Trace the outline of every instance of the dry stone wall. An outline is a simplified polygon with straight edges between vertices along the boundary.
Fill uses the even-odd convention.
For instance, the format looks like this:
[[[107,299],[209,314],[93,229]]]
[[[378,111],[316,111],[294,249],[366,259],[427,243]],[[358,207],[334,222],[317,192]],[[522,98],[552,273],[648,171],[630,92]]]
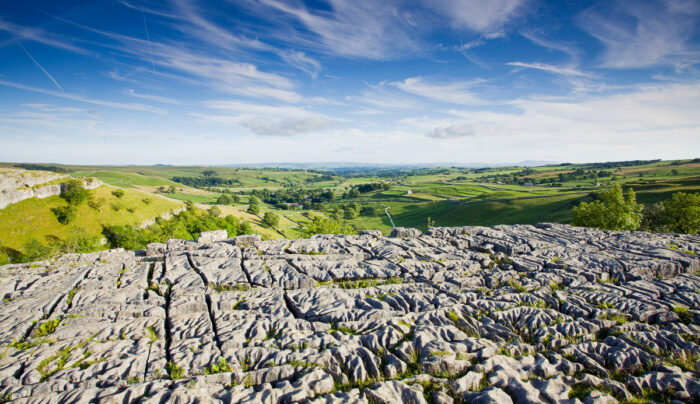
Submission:
[[[82,255],[67,255],[57,261],[1,267],[0,398],[17,403],[139,402],[362,403],[478,402],[483,403],[610,403],[619,400],[700,401],[700,275],[700,238],[696,236],[603,231],[552,224],[534,226],[434,228],[425,233],[401,230],[386,238],[370,231],[359,236],[319,235],[308,239],[264,241],[248,236],[230,239],[220,232],[201,235],[199,242],[176,240],[150,246],[143,256],[120,250]]]

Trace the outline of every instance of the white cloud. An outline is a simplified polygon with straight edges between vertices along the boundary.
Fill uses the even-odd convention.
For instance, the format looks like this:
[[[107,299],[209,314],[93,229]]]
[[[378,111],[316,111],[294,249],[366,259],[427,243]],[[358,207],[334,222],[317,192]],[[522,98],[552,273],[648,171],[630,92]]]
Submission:
[[[323,115],[310,111],[305,108],[288,106],[274,106],[236,101],[217,100],[204,103],[207,108],[225,112],[225,115],[219,112],[214,114],[191,113],[191,115],[206,121],[226,125],[237,125],[248,129],[255,134],[265,136],[291,136],[318,132],[332,127],[331,119]]]
[[[472,0],[453,0],[429,1],[425,2],[428,7],[437,9],[445,15],[451,22],[454,27],[468,30],[483,34],[487,39],[491,39],[499,37],[503,35],[501,31],[504,25],[514,18],[522,9],[527,0],[492,0],[488,1]]]
[[[77,46],[69,39],[54,33],[48,33],[41,29],[32,27],[26,27],[17,25],[4,20],[0,16],[0,31],[4,30],[8,32],[12,35],[13,39],[4,42],[0,42],[0,49],[16,40],[31,41],[56,48],[82,54],[88,54],[86,50]]]
[[[2,80],[0,80],[0,85],[17,89],[39,93],[80,102],[113,108],[136,111],[145,111],[162,115],[166,115],[167,111],[162,109],[142,104],[123,103],[101,100],[70,93],[53,91]]]
[[[564,53],[570,56],[573,61],[577,61],[580,56],[580,50],[574,46],[563,42],[550,40],[542,37],[539,34],[532,30],[524,30],[519,32],[522,36],[539,46],[552,50],[556,50]]]
[[[425,134],[430,137],[447,139],[457,137],[499,138],[506,142],[510,139],[526,139],[546,149],[553,148],[545,142],[552,142],[568,145],[580,142],[586,142],[595,145],[599,142],[618,141],[622,144],[639,146],[643,142],[663,143],[680,150],[679,139],[700,135],[700,117],[697,113],[700,108],[700,84],[664,84],[640,87],[635,90],[617,94],[588,97],[582,100],[566,99],[521,99],[508,103],[520,111],[516,113],[481,111],[449,110],[455,119],[424,119],[404,122],[423,129]],[[675,133],[677,137],[663,135],[664,131]]]
[[[168,97],[153,95],[137,93],[134,89],[125,89],[124,93],[134,97],[152,101],[169,104],[180,105],[184,104],[182,101],[176,100]]]
[[[321,64],[314,59],[307,56],[304,52],[297,51],[291,50],[293,51],[282,52],[280,56],[285,63],[308,74],[313,78],[316,79],[321,69]]]
[[[605,48],[602,58],[602,66],[610,68],[639,68],[657,65],[671,65],[679,69],[700,62],[700,51],[696,44],[691,43],[693,36],[697,31],[700,7],[691,1],[667,0],[665,1],[637,2],[614,2],[613,9],[599,7],[589,9],[580,14],[577,19],[578,24],[591,35],[603,43]]]
[[[330,128],[331,126],[329,120],[322,116],[316,115],[308,115],[299,118],[279,119],[271,119],[263,117],[244,119],[240,120],[240,125],[249,129],[254,133],[258,135],[269,136],[292,136],[302,134],[310,133]]]
[[[353,1],[337,0],[329,0],[330,11],[310,11],[301,3],[292,4],[276,0],[260,0],[261,3],[276,10],[285,16],[300,22],[318,37],[326,51],[342,56],[375,59],[388,59],[407,51],[412,51],[418,48],[407,27],[412,27],[410,18],[397,11],[399,5],[396,1],[390,0],[378,2],[373,0],[357,0]],[[314,40],[295,38],[307,46],[314,47]]]
[[[476,130],[472,124],[465,122],[458,122],[442,127],[438,127],[434,129],[430,132],[428,134],[429,137],[446,139],[444,138],[454,138],[476,136]]]
[[[412,77],[399,82],[391,83],[396,87],[405,92],[440,102],[465,105],[482,105],[487,103],[468,89],[483,82],[480,80],[476,80],[468,82],[435,83],[429,81],[422,77]]]
[[[510,62],[506,65],[517,67],[540,70],[561,75],[568,76],[591,77],[593,76],[588,73],[583,72],[575,68],[571,67],[551,65],[550,64],[536,63]]]

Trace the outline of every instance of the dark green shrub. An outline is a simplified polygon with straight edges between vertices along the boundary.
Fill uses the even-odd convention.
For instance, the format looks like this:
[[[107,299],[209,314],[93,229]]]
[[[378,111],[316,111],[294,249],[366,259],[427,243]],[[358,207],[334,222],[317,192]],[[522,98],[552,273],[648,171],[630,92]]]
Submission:
[[[72,205],[65,205],[67,206],[62,206],[51,209],[58,221],[60,223],[65,225],[71,223],[75,219],[76,215],[76,208]]]
[[[83,187],[82,181],[74,179],[68,182],[62,192],[61,197],[67,201],[71,205],[78,205],[89,199],[91,195],[91,192]]]

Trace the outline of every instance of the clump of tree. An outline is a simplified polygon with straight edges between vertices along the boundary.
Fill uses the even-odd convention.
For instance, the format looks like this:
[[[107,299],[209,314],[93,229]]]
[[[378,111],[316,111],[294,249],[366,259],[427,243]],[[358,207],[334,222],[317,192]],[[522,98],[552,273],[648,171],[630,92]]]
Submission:
[[[313,218],[311,222],[305,225],[303,228],[304,237],[308,237],[317,234],[356,234],[357,230],[351,226],[332,218],[325,218],[317,216]]]
[[[128,225],[110,226],[105,228],[103,232],[111,248],[119,247],[131,250],[144,248],[147,244],[155,242],[164,242],[172,238],[176,238],[189,240],[197,238],[201,232],[221,229],[225,229],[230,237],[242,234],[252,234],[252,229],[249,223],[245,221],[241,222],[233,215],[221,216],[221,211],[216,207],[212,207],[207,211],[197,208],[193,203],[188,202],[186,210],[175,215],[168,220],[157,218],[156,223],[147,228],[143,229]]]
[[[213,170],[204,170],[201,177],[188,177],[180,176],[172,177],[172,181],[180,183],[188,186],[200,188],[211,187],[230,187],[238,184],[242,184],[241,181],[235,178],[231,179],[226,179],[218,177],[216,172]]]
[[[642,229],[647,231],[669,233],[675,233],[700,234],[700,194],[678,192],[673,194],[671,198],[661,202],[645,206],[643,212]]]
[[[70,171],[66,169],[67,168],[51,165],[30,164],[24,163],[14,164],[14,167],[29,170],[37,170],[54,172],[59,173],[66,173]]]
[[[279,223],[280,219],[279,220],[279,216],[272,212],[266,212],[262,220],[262,226],[266,228],[272,228],[276,227]]]
[[[600,200],[596,200],[592,202],[583,202],[578,206],[574,208],[574,217],[573,224],[577,226],[596,227],[594,228],[613,230],[635,230],[639,228],[642,220],[642,212],[643,205],[637,203],[634,191],[630,188],[624,196],[621,186],[617,184],[612,189],[600,193]]]
[[[170,185],[167,189],[165,186],[159,186],[157,189],[158,192],[163,193],[175,193],[177,190],[175,186],[174,185]]]
[[[249,199],[249,206],[246,212],[256,215],[258,215],[260,211],[260,200],[257,198],[253,196],[252,195]]]
[[[599,194],[599,199],[589,203],[585,202],[574,208],[574,225],[611,230],[635,230],[639,229],[652,232],[700,234],[700,194],[678,192],[673,194],[669,199],[645,206],[637,203],[634,191],[630,188],[625,196],[619,184],[610,189]]]
[[[52,211],[60,223],[66,225],[72,222],[76,218],[77,212],[77,207],[84,202],[92,200],[92,194],[90,190],[84,188],[82,181],[73,179],[64,185],[61,196],[68,204],[66,205],[53,208]]]
[[[367,184],[361,184],[354,187],[354,189],[356,189],[361,193],[366,193],[379,190],[389,190],[391,186],[387,183],[369,183]]]
[[[223,205],[232,205],[232,204],[240,202],[240,196],[235,194],[223,193],[216,199],[216,204]]]

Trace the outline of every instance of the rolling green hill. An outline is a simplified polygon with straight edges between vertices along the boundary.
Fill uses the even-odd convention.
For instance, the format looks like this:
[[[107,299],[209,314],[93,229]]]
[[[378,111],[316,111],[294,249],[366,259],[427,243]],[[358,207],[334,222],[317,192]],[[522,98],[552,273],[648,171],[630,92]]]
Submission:
[[[76,220],[66,225],[59,223],[51,209],[67,205],[66,201],[60,197],[54,196],[43,199],[31,198],[9,206],[0,210],[0,244],[5,247],[21,250],[25,244],[32,239],[45,243],[51,238],[66,239],[79,228],[93,235],[100,235],[104,226],[127,224],[139,224],[183,205],[179,202],[170,200],[140,191],[130,189],[124,190],[124,194],[120,199],[111,193],[115,189],[108,186],[102,186],[92,191],[94,199],[102,204],[99,210],[89,207],[87,203],[81,204],[77,209]]]
[[[136,206],[143,193],[157,194],[172,199],[212,206],[223,192],[237,195],[238,203],[221,207],[223,212],[249,221],[255,231],[267,238],[294,238],[302,235],[302,228],[314,215],[333,216],[329,209],[346,209],[350,203],[358,203],[359,207],[376,206],[378,211],[366,216],[340,219],[359,229],[379,229],[387,233],[392,229],[383,208],[388,207],[396,226],[427,228],[428,217],[438,226],[516,224],[534,224],[545,221],[570,223],[573,217],[572,208],[582,201],[590,201],[595,193],[617,184],[635,189],[639,203],[650,204],[667,199],[677,191],[700,193],[700,160],[650,161],[551,165],[538,167],[525,167],[390,169],[392,168],[355,170],[350,175],[342,171],[328,171],[191,166],[86,166],[52,165],[76,177],[95,177],[108,184],[126,189],[136,212],[107,210],[102,212],[82,211],[77,225],[95,232],[104,224],[135,223],[177,206],[176,202],[152,195],[152,206]],[[51,234],[61,237],[69,233],[68,228],[57,223],[50,210],[62,202],[58,197],[41,201],[26,201],[13,209],[35,213],[28,216],[36,231],[14,229],[24,223],[2,220],[20,214],[11,209],[6,212],[0,211],[2,242],[6,245],[18,246],[31,237],[41,238]],[[331,190],[335,197],[309,209],[286,209],[282,201],[261,202],[261,213],[257,216],[245,213],[251,192],[261,192],[264,188],[272,193],[305,190]],[[192,187],[172,180],[177,177],[197,178],[214,177],[233,182],[231,187]],[[262,214],[269,211],[277,214],[281,220],[277,229],[260,228]],[[383,183],[389,188],[352,195],[348,192],[361,184]],[[13,165],[0,163],[0,167]]]

